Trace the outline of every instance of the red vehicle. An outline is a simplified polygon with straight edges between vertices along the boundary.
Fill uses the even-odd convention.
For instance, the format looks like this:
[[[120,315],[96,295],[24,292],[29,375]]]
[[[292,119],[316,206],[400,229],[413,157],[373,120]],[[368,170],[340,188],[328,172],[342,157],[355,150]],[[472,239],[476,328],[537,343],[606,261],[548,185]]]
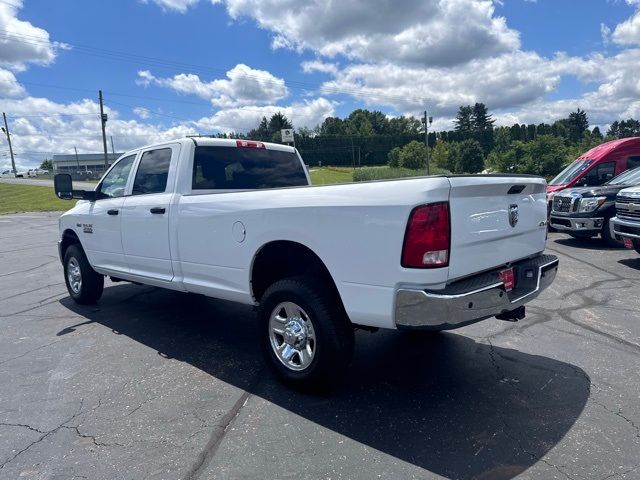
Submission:
[[[557,191],[573,187],[594,186],[599,186],[626,170],[640,166],[640,137],[632,137],[611,141],[600,145],[586,152],[560,172],[554,179],[549,182],[547,189],[547,194],[552,194]],[[554,195],[548,195],[550,201]]]

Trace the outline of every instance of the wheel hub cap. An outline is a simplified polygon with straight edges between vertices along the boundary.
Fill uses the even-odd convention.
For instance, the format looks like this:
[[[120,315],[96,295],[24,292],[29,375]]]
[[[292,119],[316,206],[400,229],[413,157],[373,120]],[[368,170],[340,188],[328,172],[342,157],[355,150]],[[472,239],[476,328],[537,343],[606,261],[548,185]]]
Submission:
[[[314,357],[316,348],[314,328],[310,318],[302,308],[293,302],[282,302],[275,307],[271,314],[269,325],[269,337],[272,349],[279,361],[289,369],[297,371],[306,369],[311,363]]]
[[[82,285],[82,277],[80,268],[79,264],[75,258],[71,258],[68,263],[67,270],[67,275],[68,281],[72,291],[76,294],[80,292]]]

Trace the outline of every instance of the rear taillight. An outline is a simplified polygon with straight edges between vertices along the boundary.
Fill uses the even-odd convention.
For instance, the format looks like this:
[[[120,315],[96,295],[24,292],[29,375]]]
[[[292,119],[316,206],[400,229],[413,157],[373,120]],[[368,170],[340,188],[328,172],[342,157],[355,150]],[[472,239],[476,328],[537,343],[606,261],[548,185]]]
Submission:
[[[257,148],[264,149],[265,145],[261,142],[242,140],[237,140],[236,145],[237,143],[237,147],[246,148]]]
[[[434,268],[448,266],[450,246],[450,229],[449,206],[448,202],[440,202],[416,207],[410,214],[405,235],[402,256],[402,266],[406,268]]]

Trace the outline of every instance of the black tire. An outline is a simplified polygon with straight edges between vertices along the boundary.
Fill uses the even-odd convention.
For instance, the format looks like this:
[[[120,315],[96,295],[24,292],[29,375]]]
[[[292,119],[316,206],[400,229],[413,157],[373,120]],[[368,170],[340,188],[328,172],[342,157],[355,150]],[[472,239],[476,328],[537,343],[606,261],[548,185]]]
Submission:
[[[610,219],[605,219],[602,228],[601,236],[602,238],[608,246],[616,248],[623,248],[624,244],[622,240],[618,240],[615,236],[612,231],[612,227]]]
[[[331,288],[314,280],[312,277],[301,276],[288,278],[276,282],[269,287],[261,298],[258,314],[261,336],[267,362],[281,380],[290,386],[309,391],[322,391],[336,386],[344,374],[352,358],[354,345],[354,329],[343,310],[339,299]],[[277,346],[273,342],[279,343],[280,339],[276,333],[272,335],[272,316],[280,316],[284,311],[284,307],[277,314],[276,309],[282,304],[293,304],[301,308],[299,312],[304,324],[312,326],[313,343],[308,340],[313,352],[310,362],[304,369],[295,370],[285,364],[276,352]],[[286,347],[284,335],[280,335],[283,347]],[[294,353],[290,360],[295,363],[297,354]],[[281,325],[289,325],[290,320],[285,319]],[[306,347],[301,350],[309,358]],[[302,364],[302,357],[298,357],[298,363]],[[273,324],[278,325],[275,319]]]
[[[72,245],[65,251],[64,262],[64,273],[65,281],[69,294],[76,303],[84,305],[93,304],[102,296],[104,285],[104,277],[94,271],[89,263],[83,250],[80,245]],[[72,284],[70,271],[76,267],[79,271],[80,277],[80,284]]]

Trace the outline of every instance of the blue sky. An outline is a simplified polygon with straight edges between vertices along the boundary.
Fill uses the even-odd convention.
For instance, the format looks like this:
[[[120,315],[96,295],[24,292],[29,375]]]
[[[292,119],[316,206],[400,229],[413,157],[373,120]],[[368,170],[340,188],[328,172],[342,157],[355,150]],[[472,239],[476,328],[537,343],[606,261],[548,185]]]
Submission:
[[[552,122],[580,106],[587,111],[593,124],[604,126],[619,118],[640,117],[640,82],[636,73],[640,58],[640,0],[406,0],[401,2],[386,0],[297,1],[293,0],[113,0],[109,2],[66,0],[0,0],[0,108],[8,114],[20,165],[33,165],[52,153],[68,153],[75,145],[79,151],[100,151],[101,143],[97,109],[97,89],[103,89],[110,119],[106,127],[118,150],[185,134],[249,130],[263,116],[282,109],[298,127],[313,127],[329,115],[345,116],[355,108],[379,109],[390,115],[418,114],[426,105],[435,118],[435,128],[449,128],[458,105],[480,101],[487,104],[500,124]],[[0,142],[0,166],[6,166],[6,140]]]

